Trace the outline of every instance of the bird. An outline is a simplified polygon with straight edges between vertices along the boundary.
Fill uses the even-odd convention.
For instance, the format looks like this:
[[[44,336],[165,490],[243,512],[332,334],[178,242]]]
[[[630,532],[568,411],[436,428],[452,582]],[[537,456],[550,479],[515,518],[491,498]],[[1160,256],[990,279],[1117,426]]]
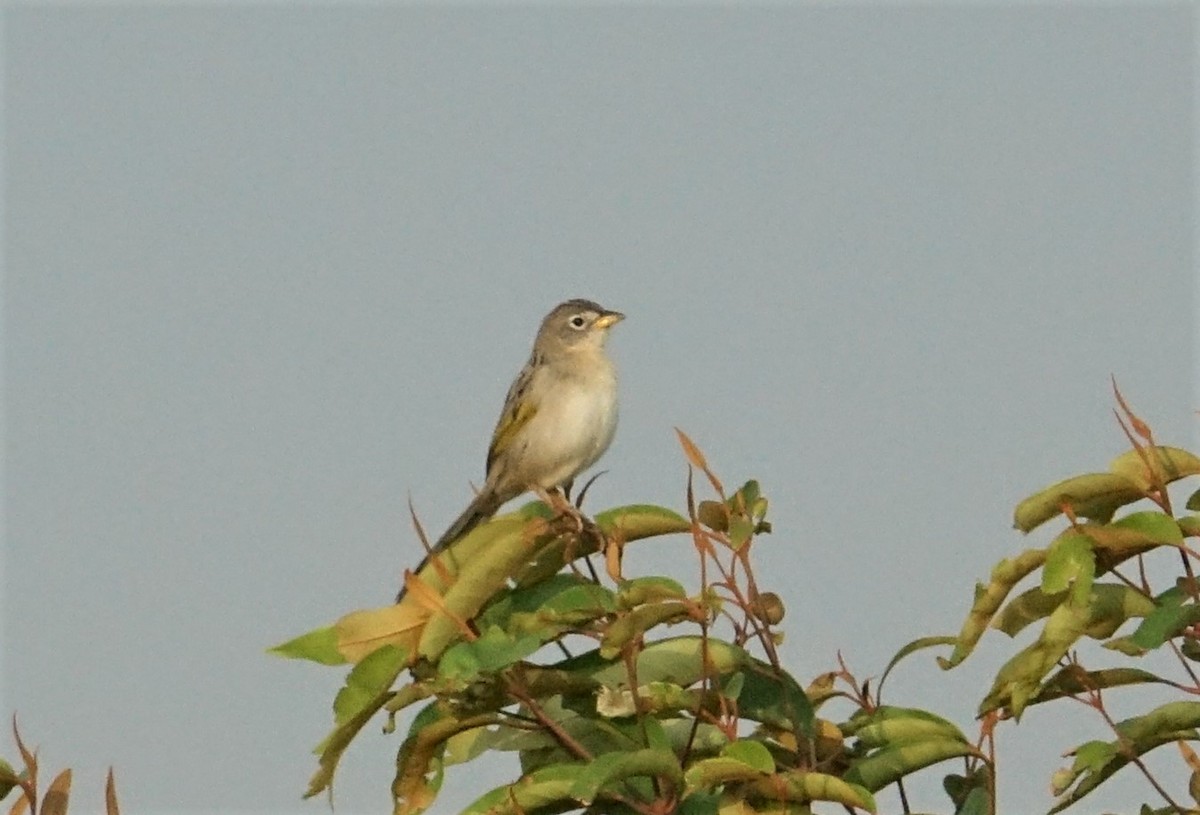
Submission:
[[[415,571],[423,569],[430,559],[496,513],[503,504],[528,491],[543,493],[565,487],[599,460],[613,441],[618,421],[617,376],[615,366],[604,349],[610,329],[626,316],[586,299],[571,299],[557,305],[542,320],[527,362],[510,385],[487,452],[485,483],[471,503],[438,539]],[[403,587],[397,597],[398,603],[406,593]]]

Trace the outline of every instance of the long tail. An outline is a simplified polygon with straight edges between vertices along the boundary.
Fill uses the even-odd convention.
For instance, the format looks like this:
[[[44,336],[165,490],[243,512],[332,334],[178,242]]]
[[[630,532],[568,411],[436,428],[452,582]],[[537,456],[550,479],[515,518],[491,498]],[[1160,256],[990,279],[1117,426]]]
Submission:
[[[503,503],[493,490],[485,488],[440,537],[426,556],[413,571],[418,574],[428,563],[433,556],[443,551],[452,543],[468,533],[485,520],[493,516]],[[406,588],[403,584],[396,598],[397,604],[403,598]]]

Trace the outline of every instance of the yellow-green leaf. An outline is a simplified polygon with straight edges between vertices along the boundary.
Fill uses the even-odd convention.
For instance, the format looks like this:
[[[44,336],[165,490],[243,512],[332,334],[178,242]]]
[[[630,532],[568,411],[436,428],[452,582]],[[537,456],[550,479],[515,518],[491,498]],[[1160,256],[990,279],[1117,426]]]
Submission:
[[[630,609],[642,604],[670,600],[680,600],[686,598],[686,592],[679,582],[668,577],[651,576],[623,581],[618,588],[616,599],[619,608]]]
[[[1184,477],[1200,474],[1200,459],[1188,451],[1172,447],[1145,447],[1141,451],[1131,450],[1115,458],[1110,465],[1111,472],[1124,476],[1144,492],[1152,488],[1156,484],[1169,484]]]
[[[326,665],[346,664],[347,660],[337,649],[338,636],[333,626],[329,626],[312,631],[269,649],[269,653],[289,658],[306,659]]]
[[[953,653],[947,658],[938,657],[937,661],[944,670],[948,670],[963,661],[972,651],[994,615],[1016,583],[1044,564],[1046,557],[1045,549],[1029,549],[1014,559],[1003,559],[993,569],[988,585],[977,584],[974,603],[958,636]]]
[[[1042,577],[1042,590],[1047,594],[1053,594],[1071,589],[1071,595],[1074,601],[1081,604],[1087,601],[1095,572],[1095,557],[1093,552],[1091,538],[1071,531],[1059,536],[1049,547]]]
[[[871,793],[864,785],[831,775],[816,772],[790,771],[775,774],[746,784],[742,789],[751,800],[763,800],[789,802],[828,801],[862,809],[872,813],[876,812],[876,805]]]
[[[773,773],[776,769],[774,760],[769,750],[760,742],[749,739],[740,739],[726,745],[722,751],[722,756],[739,761],[753,768],[760,773]]]
[[[1100,473],[1074,477],[1057,483],[1023,500],[1017,507],[1014,514],[1014,526],[1022,532],[1028,532],[1060,514],[1064,505],[1069,506],[1076,515],[1104,522],[1110,520],[1116,509],[1145,497],[1145,491],[1123,474]]]

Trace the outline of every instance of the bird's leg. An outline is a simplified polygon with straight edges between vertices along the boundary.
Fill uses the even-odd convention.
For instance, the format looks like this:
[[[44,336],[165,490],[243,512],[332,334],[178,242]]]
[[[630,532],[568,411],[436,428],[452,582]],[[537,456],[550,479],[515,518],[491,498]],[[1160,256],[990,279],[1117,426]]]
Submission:
[[[575,508],[558,488],[548,490],[541,487],[536,487],[533,492],[559,517],[568,517],[575,521],[576,532],[582,532],[585,522],[579,510]]]
[[[606,543],[606,537],[600,528],[588,517],[582,513],[582,504],[590,487],[605,471],[601,471],[588,479],[572,503],[577,515],[580,526],[580,533],[591,539],[594,545],[595,551],[602,551]],[[573,486],[573,479],[564,484],[564,494],[570,502],[570,492]],[[589,559],[587,564],[595,580],[595,571]]]
[[[576,557],[574,550],[585,538],[589,538],[592,544],[588,552],[603,551],[606,539],[597,525],[570,502],[564,492],[557,489],[548,490],[536,486],[532,491],[549,507],[557,514],[554,520],[569,518],[573,522],[575,537],[567,543],[563,553],[564,560],[577,575],[583,577],[575,563]],[[599,584],[599,578],[589,556],[584,554],[584,561],[593,582]]]

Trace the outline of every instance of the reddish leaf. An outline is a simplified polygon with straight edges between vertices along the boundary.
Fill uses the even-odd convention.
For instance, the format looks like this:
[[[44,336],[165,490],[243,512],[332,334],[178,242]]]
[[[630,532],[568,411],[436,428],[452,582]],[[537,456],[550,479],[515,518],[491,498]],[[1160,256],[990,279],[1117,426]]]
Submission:
[[[112,769],[110,766],[107,776],[105,790],[106,815],[119,815],[119,807],[115,787],[115,782]]]
[[[66,815],[72,776],[72,771],[68,768],[58,774],[47,789],[41,806],[40,815]]]

